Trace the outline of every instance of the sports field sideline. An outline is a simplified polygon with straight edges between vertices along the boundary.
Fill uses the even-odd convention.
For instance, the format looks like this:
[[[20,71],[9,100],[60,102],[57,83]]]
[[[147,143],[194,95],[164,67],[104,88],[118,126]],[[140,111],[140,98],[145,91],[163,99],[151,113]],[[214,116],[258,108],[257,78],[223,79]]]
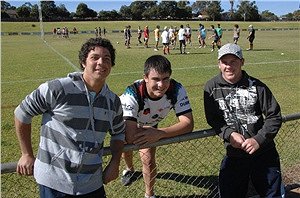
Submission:
[[[70,72],[79,70],[78,52],[81,45],[87,38],[94,37],[93,33],[72,35],[67,39],[54,37],[50,34],[46,34],[43,41],[39,35],[1,35],[2,44],[1,55],[1,68],[2,72],[1,79],[1,144],[2,150],[1,155],[2,163],[18,161],[20,153],[14,130],[13,115],[14,108],[19,104],[21,100],[41,83],[54,78],[66,76]],[[244,69],[251,75],[260,79],[269,86],[280,104],[284,115],[300,112],[299,98],[300,94],[300,32],[298,23],[270,23],[251,23],[257,29],[267,29],[278,28],[282,30],[264,31],[257,31],[253,52],[244,50],[245,64]],[[192,36],[192,46],[187,46],[188,55],[180,55],[178,49],[171,50],[171,55],[167,56],[172,65],[173,71],[172,77],[184,84],[190,98],[195,120],[195,130],[208,128],[204,117],[203,104],[203,87],[206,81],[218,73],[217,60],[217,52],[210,52],[210,39],[206,40],[208,46],[202,49],[198,48],[196,36]],[[123,33],[107,33],[106,38],[111,40],[117,52],[116,63],[108,80],[108,84],[113,91],[120,95],[129,84],[142,77],[144,61],[153,54],[162,54],[161,49],[158,53],[153,51],[154,41],[152,32],[150,36],[150,48],[145,49],[142,45],[137,45],[136,34],[133,33],[131,49],[126,49],[123,43]],[[139,26],[148,25],[153,28],[158,23],[162,26],[173,24],[189,23],[194,30],[200,22],[171,22],[165,21],[159,22],[128,21],[124,22],[63,23],[44,23],[45,32],[51,32],[51,28],[65,25],[71,27],[75,25],[79,30],[88,31],[99,25],[107,27],[108,31],[113,30],[121,30],[126,24],[131,24],[133,31]],[[39,23],[33,28],[30,23],[14,24],[13,28],[9,23],[2,23],[2,32],[39,32]],[[40,117],[33,120],[33,131],[34,147],[36,150],[39,136]],[[238,44],[244,49],[248,48],[247,32],[243,30]],[[222,43],[232,42],[232,31],[225,31],[223,36]],[[221,22],[222,28],[227,29],[232,28],[234,22]],[[174,122],[176,116],[172,115],[161,124],[166,125]],[[244,23],[239,22],[241,28],[247,29],[249,22]],[[205,22],[205,28],[209,28],[211,24],[215,24],[219,22]],[[216,149],[198,146],[204,149],[211,150]],[[180,184],[174,183],[174,187],[180,188]],[[189,170],[190,175],[198,170]],[[176,147],[172,146],[172,152],[176,152]],[[192,158],[195,153],[188,154]],[[185,172],[178,167],[179,172]],[[164,153],[168,149],[159,151]]]

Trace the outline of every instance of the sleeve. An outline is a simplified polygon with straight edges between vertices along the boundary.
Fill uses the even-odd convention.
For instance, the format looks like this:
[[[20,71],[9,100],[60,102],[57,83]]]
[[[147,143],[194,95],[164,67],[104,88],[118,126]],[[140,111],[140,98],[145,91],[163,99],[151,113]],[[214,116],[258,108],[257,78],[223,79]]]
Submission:
[[[111,132],[111,136],[112,136],[111,140],[118,140],[125,141],[125,124],[123,118],[123,112],[120,100],[118,96],[115,97],[115,103],[114,101],[115,106],[115,110],[116,110],[112,125],[113,128]]]
[[[210,88],[211,82],[207,82],[205,86],[204,91],[204,106],[205,114],[207,122],[215,131],[217,135],[218,135],[224,140],[229,142],[229,139],[232,132],[236,131],[235,129],[227,125],[224,119],[223,112],[219,107],[219,105],[217,101],[216,102],[213,93],[213,89],[211,86]]]
[[[258,94],[260,106],[260,108],[264,116],[264,123],[262,127],[254,137],[260,145],[271,141],[274,139],[278,132],[282,124],[282,119],[280,105],[279,105],[271,91],[266,85],[262,84],[261,86],[258,86]]]
[[[56,104],[56,100],[52,92],[49,87],[49,83],[42,83],[38,88],[28,95],[25,98],[18,106],[15,110],[14,112],[16,117],[17,118],[22,122],[27,124],[31,123],[33,117],[42,114],[48,110],[49,110]]]
[[[192,111],[189,99],[187,93],[185,89],[181,84],[180,86],[177,95],[177,101],[174,106],[174,109],[177,117],[184,114]]]
[[[139,106],[137,101],[135,97],[131,94],[128,91],[129,88],[127,88],[127,89],[120,97],[121,102],[123,111],[123,116],[124,120],[128,120],[126,119],[137,121]]]

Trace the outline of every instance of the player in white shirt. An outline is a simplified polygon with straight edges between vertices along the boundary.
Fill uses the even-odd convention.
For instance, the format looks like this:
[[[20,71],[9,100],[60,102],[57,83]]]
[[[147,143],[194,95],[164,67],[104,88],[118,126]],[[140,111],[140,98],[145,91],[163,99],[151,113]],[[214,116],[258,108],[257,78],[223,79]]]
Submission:
[[[156,147],[147,148],[147,145],[154,143],[163,138],[168,138],[187,133],[192,131],[194,124],[191,106],[185,89],[181,84],[170,77],[172,72],[171,68],[171,64],[166,57],[159,55],[154,55],[147,59],[144,66],[144,75],[143,79],[137,81],[130,85],[120,97],[123,109],[123,114],[126,125],[126,139],[127,143],[145,147],[139,150],[140,155],[143,166],[142,170],[145,184],[145,197],[155,197],[154,192],[155,176],[157,175],[155,157]],[[126,165],[126,170],[123,171],[122,181],[125,186],[129,185],[135,180],[134,171],[135,171],[132,159],[133,153],[132,151],[123,153]],[[178,122],[168,127],[159,128],[158,126],[159,122],[165,118],[173,108],[178,120]]]
[[[191,38],[192,30],[189,25],[190,24],[187,24],[185,29],[186,33],[186,43],[192,45]]]
[[[180,51],[181,55],[183,52],[185,55],[186,51],[185,53],[186,45],[186,32],[184,28],[183,29],[183,25],[180,25],[180,28],[178,32],[178,37],[180,45]]]
[[[168,28],[166,25],[164,28],[164,30],[161,35],[162,38],[163,50],[164,55],[170,54],[169,48],[170,40]]]

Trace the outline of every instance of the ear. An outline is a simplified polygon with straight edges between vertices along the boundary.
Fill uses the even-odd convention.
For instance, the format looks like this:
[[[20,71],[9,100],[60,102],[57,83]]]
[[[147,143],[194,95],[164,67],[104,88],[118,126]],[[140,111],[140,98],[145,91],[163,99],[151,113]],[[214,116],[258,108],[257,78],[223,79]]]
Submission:
[[[148,76],[144,74],[143,73],[143,78],[145,82],[148,82]]]
[[[240,66],[243,66],[245,61],[244,62],[244,58],[241,59],[242,65]]]
[[[81,62],[81,65],[84,70],[86,66],[87,65],[83,62]]]

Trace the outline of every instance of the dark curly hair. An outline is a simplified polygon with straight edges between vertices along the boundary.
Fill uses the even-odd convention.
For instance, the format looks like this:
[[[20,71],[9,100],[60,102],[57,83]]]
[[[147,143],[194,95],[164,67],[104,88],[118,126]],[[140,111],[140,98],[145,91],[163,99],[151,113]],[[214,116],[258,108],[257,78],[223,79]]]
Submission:
[[[113,67],[115,64],[115,49],[109,40],[104,38],[90,38],[83,44],[80,51],[79,52],[79,63],[81,67],[82,70],[84,70],[84,68],[82,64],[86,64],[86,60],[90,51],[95,49],[95,47],[103,47],[108,49],[110,53],[111,57],[111,62]]]

